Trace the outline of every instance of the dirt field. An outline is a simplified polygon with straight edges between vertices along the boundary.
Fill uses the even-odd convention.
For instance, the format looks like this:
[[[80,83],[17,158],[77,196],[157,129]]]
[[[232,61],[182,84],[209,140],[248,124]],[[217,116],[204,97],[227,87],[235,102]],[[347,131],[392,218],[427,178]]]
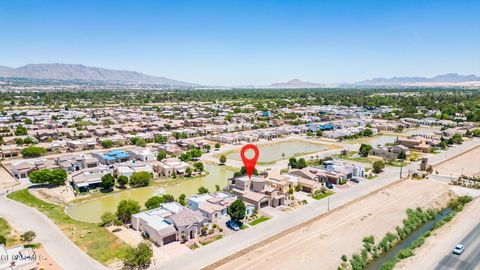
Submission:
[[[461,175],[463,169],[463,174],[469,176],[474,176],[472,175],[480,176],[480,147],[479,147],[467,153],[466,153],[446,162],[434,167],[434,171],[438,171],[439,175],[445,175],[449,176],[452,174],[454,178]]]
[[[437,207],[444,206],[449,199],[450,194],[448,185],[427,180],[422,181],[407,181],[401,182],[360,201],[353,203],[318,220],[298,230],[284,236],[220,267],[220,269],[310,269],[314,268],[329,269],[337,269],[340,263],[340,258],[343,253],[349,256],[361,248],[363,237],[372,234],[378,239],[388,232],[394,230],[406,216],[404,211],[408,208],[423,207]]]

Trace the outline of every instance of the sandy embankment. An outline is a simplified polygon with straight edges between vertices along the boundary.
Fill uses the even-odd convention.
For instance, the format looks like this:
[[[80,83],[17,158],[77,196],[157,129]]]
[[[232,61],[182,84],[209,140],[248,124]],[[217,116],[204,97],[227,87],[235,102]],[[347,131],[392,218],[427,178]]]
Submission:
[[[445,206],[450,196],[448,185],[427,180],[421,181],[413,181],[409,180],[398,183],[359,201],[342,208],[299,229],[252,251],[219,267],[221,269],[329,269],[337,269],[341,261],[340,258],[343,253],[349,256],[361,248],[363,237],[371,234],[375,236],[377,240],[400,224],[406,216],[405,212],[407,208],[423,207],[441,207]]]

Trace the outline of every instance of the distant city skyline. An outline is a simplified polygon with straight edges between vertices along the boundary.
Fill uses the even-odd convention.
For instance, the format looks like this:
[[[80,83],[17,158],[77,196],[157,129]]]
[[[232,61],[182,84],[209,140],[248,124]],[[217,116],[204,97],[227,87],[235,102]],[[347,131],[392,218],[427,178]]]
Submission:
[[[354,82],[377,77],[412,76],[432,77],[444,73],[480,74],[480,0],[468,1],[262,1],[36,1],[12,1],[0,0],[0,65],[17,67],[32,63],[65,63],[142,72],[146,74],[208,85],[264,85],[296,79],[320,83]]]

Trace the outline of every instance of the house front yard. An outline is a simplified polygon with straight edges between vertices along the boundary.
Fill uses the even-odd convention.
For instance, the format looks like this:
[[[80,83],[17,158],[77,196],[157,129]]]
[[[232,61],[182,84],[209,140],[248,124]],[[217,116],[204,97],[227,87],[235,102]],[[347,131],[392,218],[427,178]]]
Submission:
[[[254,226],[258,224],[266,221],[270,219],[271,218],[264,216],[262,216],[248,223],[250,226]]]

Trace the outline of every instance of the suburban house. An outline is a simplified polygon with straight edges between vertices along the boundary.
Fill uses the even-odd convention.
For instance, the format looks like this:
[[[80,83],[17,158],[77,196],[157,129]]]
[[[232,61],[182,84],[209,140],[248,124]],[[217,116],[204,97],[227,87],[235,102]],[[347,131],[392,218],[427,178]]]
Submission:
[[[122,150],[114,150],[104,153],[99,152],[95,153],[92,153],[93,157],[97,158],[101,163],[107,165],[111,165],[117,163],[125,162],[129,160],[131,157],[129,154]]]
[[[388,160],[394,160],[398,158],[399,154],[403,152],[406,155],[409,149],[405,146],[401,145],[397,145],[393,146],[386,146],[375,148],[373,148],[370,152],[371,155],[378,156]]]
[[[205,194],[197,195],[189,197],[188,202],[188,208],[195,211],[200,211],[210,222],[215,223],[222,219],[223,217],[227,216],[227,209],[230,204],[238,198],[231,194],[224,192],[218,192],[213,194]]]
[[[415,137],[407,138],[398,138],[397,141],[398,144],[406,147],[410,149],[419,151],[425,153],[429,153],[432,146],[436,146],[439,142],[437,140],[426,138],[419,136]]]
[[[101,183],[101,178],[105,175],[110,173],[109,169],[103,166],[99,166],[99,167],[83,169],[74,172],[70,175],[71,183],[73,187],[81,191],[87,191],[88,189],[95,188],[99,187]]]
[[[155,161],[156,159],[156,152],[153,152],[151,149],[147,148],[137,148],[128,150],[127,149],[127,153],[133,158],[131,159],[136,159],[144,162],[149,161]]]
[[[93,168],[99,166],[99,160],[93,157],[88,157],[84,155],[64,155],[66,156],[61,156],[56,158],[55,161],[58,166],[63,169],[70,173],[76,171],[87,168]]]
[[[18,179],[27,179],[29,174],[33,171],[37,170],[46,169],[51,169],[58,168],[58,167],[53,161],[46,159],[31,159],[27,160],[24,160],[13,163],[9,166],[11,166],[10,170],[14,176]]]
[[[184,162],[177,158],[166,158],[159,162],[154,162],[153,164],[152,162],[154,171],[161,175],[168,177],[173,176],[171,175],[175,172],[178,176],[178,174],[184,174],[186,169],[189,166],[188,163]]]
[[[239,197],[238,198],[247,203],[254,205],[257,210],[268,206],[277,207],[285,204],[286,197],[284,193],[279,192],[274,186],[269,185],[267,179],[253,175],[251,179],[245,175],[240,177],[236,177],[229,179],[230,183],[229,190]]]
[[[184,207],[177,202],[163,203],[157,208],[150,210],[141,212],[133,215],[131,219],[132,228],[143,233],[144,236],[148,238],[154,243],[159,246],[162,246],[172,242],[183,240],[188,241],[196,238],[201,232],[201,228],[209,225],[208,220],[198,212]]]

